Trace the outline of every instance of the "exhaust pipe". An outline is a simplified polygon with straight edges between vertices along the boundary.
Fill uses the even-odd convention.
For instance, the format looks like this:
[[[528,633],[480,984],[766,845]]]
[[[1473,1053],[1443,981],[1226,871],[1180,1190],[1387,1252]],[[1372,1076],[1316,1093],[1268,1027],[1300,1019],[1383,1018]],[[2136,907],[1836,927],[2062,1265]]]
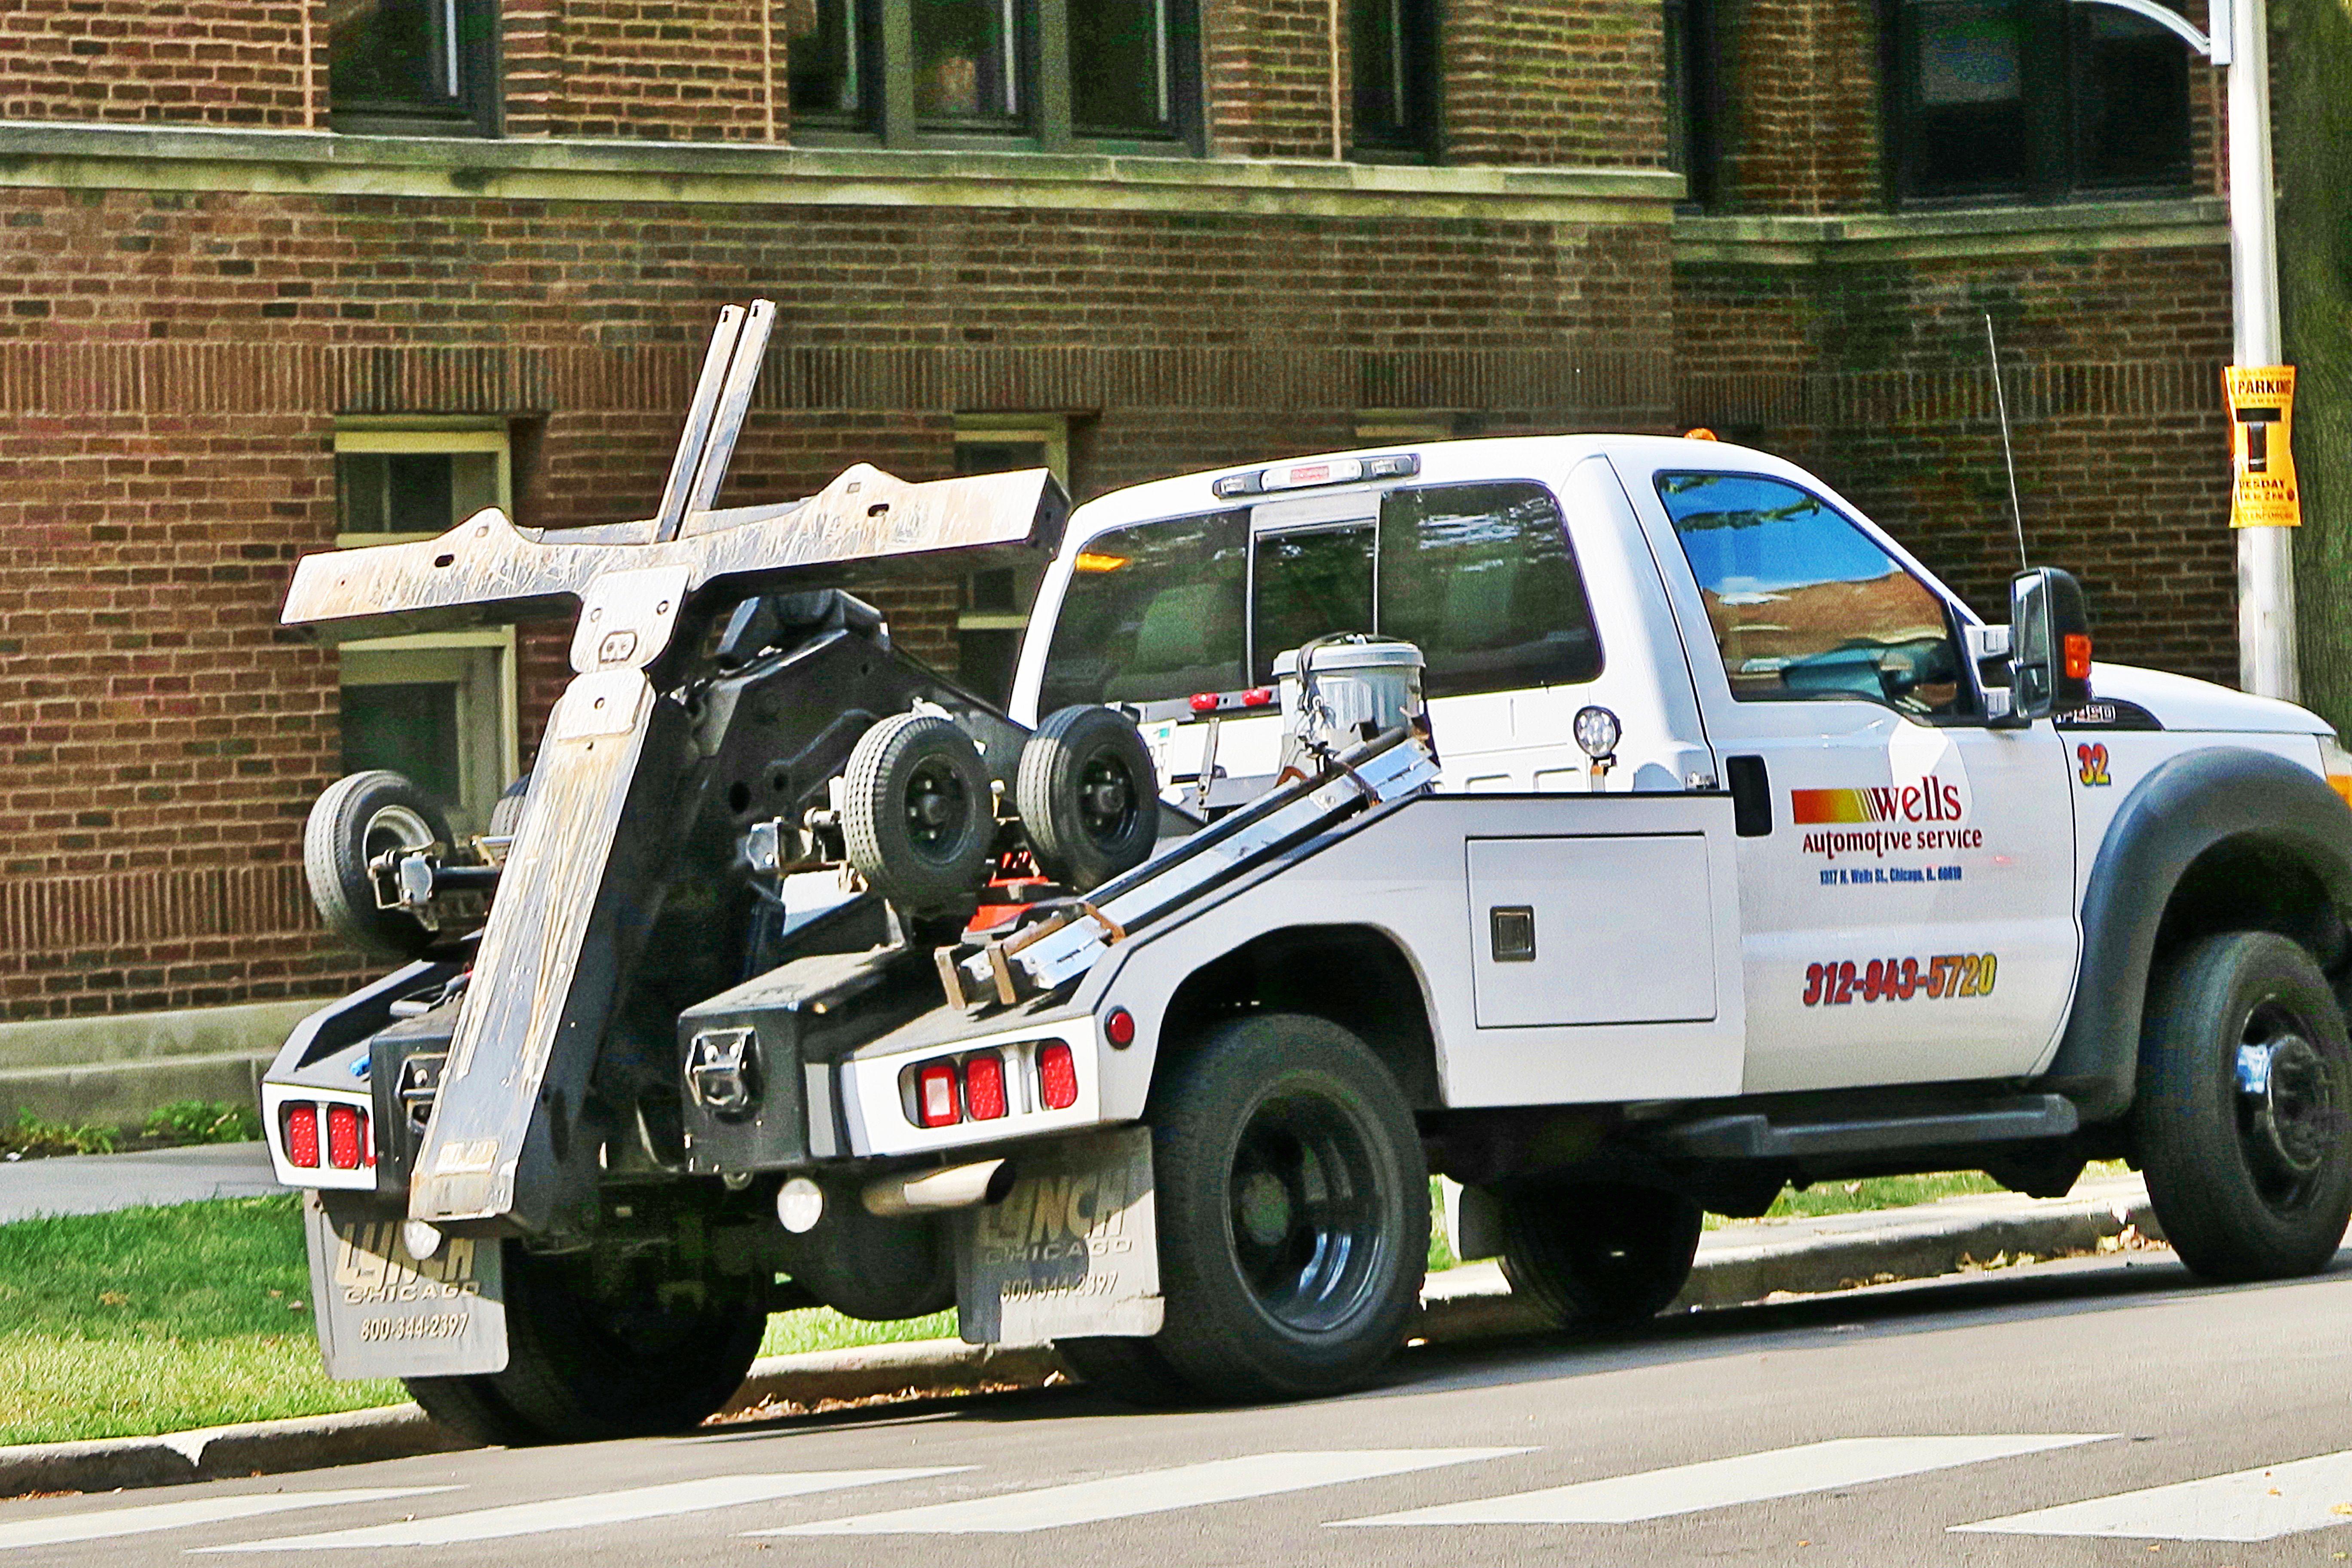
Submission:
[[[861,1201],[868,1213],[882,1217],[898,1217],[952,1210],[1001,1200],[1009,1193],[1016,1175],[1010,1161],[1000,1158],[913,1174],[901,1174],[877,1179],[864,1189]]]

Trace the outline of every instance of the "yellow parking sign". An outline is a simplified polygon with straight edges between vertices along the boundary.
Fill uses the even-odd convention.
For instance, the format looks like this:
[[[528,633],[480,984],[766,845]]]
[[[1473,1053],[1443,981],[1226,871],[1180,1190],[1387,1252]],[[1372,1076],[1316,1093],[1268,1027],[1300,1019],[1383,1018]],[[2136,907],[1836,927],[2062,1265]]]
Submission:
[[[2291,448],[2292,411],[2295,368],[2291,365],[2224,367],[2225,394],[2230,412],[2233,478],[2231,527],[2300,526],[2300,500]]]

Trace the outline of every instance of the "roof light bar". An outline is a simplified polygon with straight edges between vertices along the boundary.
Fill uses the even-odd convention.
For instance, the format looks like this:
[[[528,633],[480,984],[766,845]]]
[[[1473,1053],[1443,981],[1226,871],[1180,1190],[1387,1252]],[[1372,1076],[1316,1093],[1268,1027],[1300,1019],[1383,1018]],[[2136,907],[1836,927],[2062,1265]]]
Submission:
[[[1213,492],[1221,499],[1370,479],[1411,477],[1419,474],[1422,461],[1417,454],[1406,453],[1359,458],[1328,458],[1273,467],[1221,477],[1213,483]]]

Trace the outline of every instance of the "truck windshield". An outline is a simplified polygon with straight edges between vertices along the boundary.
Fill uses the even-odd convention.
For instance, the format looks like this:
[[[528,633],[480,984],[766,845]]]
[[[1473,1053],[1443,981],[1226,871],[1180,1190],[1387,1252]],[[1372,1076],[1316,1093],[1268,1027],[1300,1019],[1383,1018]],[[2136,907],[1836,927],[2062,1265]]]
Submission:
[[[1100,534],[1082,549],[1054,634],[1040,696],[1040,713],[1075,703],[1152,703],[1268,682],[1278,654],[1327,632],[1366,631],[1409,639],[1423,649],[1427,694],[1444,696],[1580,683],[1598,676],[1602,655],[1557,500],[1539,483],[1507,481],[1404,488],[1383,495],[1377,524],[1250,536],[1248,512],[1237,510],[1138,525]]]

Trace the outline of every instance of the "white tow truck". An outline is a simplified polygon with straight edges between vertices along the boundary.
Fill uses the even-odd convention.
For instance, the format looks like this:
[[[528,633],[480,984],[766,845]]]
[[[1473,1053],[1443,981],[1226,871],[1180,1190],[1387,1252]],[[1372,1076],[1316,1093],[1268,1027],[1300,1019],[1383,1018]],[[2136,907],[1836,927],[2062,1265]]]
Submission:
[[[1703,440],[1570,435],[1385,448],[1192,475],[1124,489],[1076,509],[1045,578],[1005,714],[936,682],[867,703],[856,748],[796,816],[739,793],[783,767],[713,728],[770,690],[833,717],[864,702],[793,668],[887,646],[853,607],[722,595],[724,632],[599,662],[587,636],[520,815],[470,851],[341,802],[314,833],[313,878],[350,873],[342,922],[436,922],[409,967],[304,1024],[268,1079],[268,1126],[282,1180],[309,1190],[321,1338],[339,1374],[406,1376],[429,1411],[507,1441],[658,1429],[707,1415],[740,1379],[769,1310],[815,1300],[876,1319],[959,1306],[967,1340],[1055,1343],[1085,1377],[1137,1401],[1310,1395],[1365,1379],[1401,1342],[1423,1279],[1433,1171],[1462,1184],[1454,1251],[1501,1258],[1515,1287],[1566,1320],[1639,1320],[1677,1294],[1707,1212],[1756,1215],[1790,1183],[1959,1167],[2033,1194],[2063,1194],[2089,1159],[2134,1161],[2182,1258],[2212,1279],[2268,1279],[2322,1268],[2352,1215],[2352,1058],[2339,993],[2352,952],[2352,761],[2311,713],[2178,677],[2092,662],[2081,594],[2063,572],[2021,573],[2007,626],[1990,626],[1820,479],[1768,454]],[[658,795],[576,782],[631,734],[687,759]],[[457,531],[418,557],[499,548],[506,582],[559,539]],[[516,890],[587,879],[576,950],[546,934],[551,892]],[[677,607],[589,585],[574,596],[638,630]],[[630,823],[675,822],[677,849],[630,856]],[[657,531],[599,536],[607,554],[669,550]],[[698,568],[666,591],[689,606],[724,578]],[[713,515],[697,539],[791,521]],[[299,582],[289,621],[331,625]]]

